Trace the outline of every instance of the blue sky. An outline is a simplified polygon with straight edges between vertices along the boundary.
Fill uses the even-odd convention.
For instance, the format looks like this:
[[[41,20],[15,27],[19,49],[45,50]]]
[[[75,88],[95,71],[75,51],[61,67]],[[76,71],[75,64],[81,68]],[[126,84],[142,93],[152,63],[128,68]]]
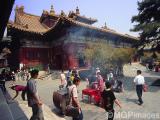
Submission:
[[[137,1],[139,0],[15,0],[15,2],[11,15],[10,19],[13,20],[14,20],[14,10],[17,4],[19,6],[24,5],[25,11],[24,9],[25,12],[41,16],[43,10],[48,10],[48,12],[53,4],[54,9],[57,14],[59,14],[62,9],[65,13],[67,13],[72,10],[75,10],[77,6],[78,6],[80,10],[80,14],[89,17],[98,19],[98,22],[95,24],[94,25],[98,27],[102,27],[106,21],[107,26],[112,29],[116,30],[117,32],[131,34],[129,35],[137,36],[138,34],[139,33],[130,32],[130,30],[133,26],[134,24],[131,23],[131,17],[138,14],[137,7]]]

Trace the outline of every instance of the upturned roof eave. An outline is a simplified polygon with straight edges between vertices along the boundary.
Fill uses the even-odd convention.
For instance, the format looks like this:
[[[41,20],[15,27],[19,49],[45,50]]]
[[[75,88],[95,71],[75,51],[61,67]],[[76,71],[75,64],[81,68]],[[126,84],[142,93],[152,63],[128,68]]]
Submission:
[[[104,29],[96,27],[83,23],[77,21],[71,20],[73,19],[67,18],[65,17],[66,20],[72,24],[73,24],[83,27],[91,29],[100,31],[106,33],[110,33],[118,35],[123,37],[130,38],[136,40],[140,40],[136,37],[135,37],[128,35],[123,34],[113,31],[112,31],[108,29]]]
[[[15,25],[17,24],[7,24],[7,29],[15,29],[22,32],[26,32],[34,34],[42,35],[46,32],[40,32],[29,30],[26,29],[18,26]]]
[[[8,23],[7,28],[9,25],[9,29],[13,29],[11,28],[17,29],[24,32],[29,32],[34,34],[45,35],[49,34],[51,32],[56,29],[56,28],[62,21],[66,22],[66,21],[70,23],[70,24],[77,25],[81,27],[84,27],[90,29],[99,31],[105,33],[109,33],[124,37],[136,40],[140,40],[136,37],[135,37],[128,35],[123,34],[113,31],[109,29],[106,29],[95,27],[91,25],[76,21],[70,18],[63,16],[59,16],[58,20],[56,22],[52,27],[40,32],[38,31],[30,30],[26,28],[23,27],[23,26],[15,24],[16,23]],[[37,15],[36,17],[38,17]]]

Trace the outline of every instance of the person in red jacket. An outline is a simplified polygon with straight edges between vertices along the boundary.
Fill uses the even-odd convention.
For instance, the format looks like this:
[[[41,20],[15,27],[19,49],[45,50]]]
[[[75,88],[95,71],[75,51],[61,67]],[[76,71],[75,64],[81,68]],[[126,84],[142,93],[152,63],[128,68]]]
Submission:
[[[16,95],[11,99],[14,99],[18,96],[20,91],[22,91],[22,92],[21,96],[23,100],[25,100],[26,86],[20,85],[14,85],[10,87],[11,89],[16,91]]]

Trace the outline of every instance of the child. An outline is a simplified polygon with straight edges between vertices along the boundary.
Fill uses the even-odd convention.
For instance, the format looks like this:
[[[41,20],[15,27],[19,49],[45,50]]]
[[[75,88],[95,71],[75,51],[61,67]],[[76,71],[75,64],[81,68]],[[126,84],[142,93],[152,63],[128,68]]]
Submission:
[[[17,97],[20,91],[22,91],[22,92],[21,96],[23,100],[25,100],[26,86],[18,85],[14,85],[10,87],[11,89],[16,91],[16,94],[13,98],[13,100]]]

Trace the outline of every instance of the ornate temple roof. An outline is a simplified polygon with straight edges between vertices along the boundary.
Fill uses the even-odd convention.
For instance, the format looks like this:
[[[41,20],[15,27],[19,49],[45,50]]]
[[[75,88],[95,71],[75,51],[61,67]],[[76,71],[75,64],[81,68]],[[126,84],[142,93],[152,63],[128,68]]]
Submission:
[[[96,20],[98,19],[90,18],[80,15],[80,12],[78,6],[76,9],[76,12],[72,11],[71,10],[68,16],[68,17],[80,22],[83,22],[88,24],[92,24],[98,21]]]
[[[89,28],[90,29],[95,30],[106,33],[110,33],[115,34],[120,36],[129,38],[133,39],[138,40],[138,38],[127,34],[123,34],[119,33],[114,30],[107,28],[109,29],[100,28],[92,26],[91,25],[76,21],[72,19],[68,18],[64,17],[66,18],[62,18],[64,19],[72,24],[75,24],[81,27]]]
[[[55,13],[53,9],[49,12],[45,11],[44,10],[42,14],[47,14],[53,13],[51,15],[54,17],[56,17],[55,21],[52,27],[49,27],[42,22],[41,21],[41,17],[39,16],[34,15],[26,13],[23,11],[23,7],[18,7],[20,8],[16,8],[15,21],[13,22],[9,22],[8,25],[8,29],[16,29],[21,31],[33,33],[37,34],[41,34],[42,35],[46,34],[56,28],[54,27],[59,25],[59,23],[68,24],[75,25],[79,27],[83,27],[88,29],[95,30],[99,32],[107,33],[111,33],[119,36],[126,37],[132,39],[138,40],[138,38],[125,34],[120,33],[108,28],[101,28],[95,27],[89,24],[83,23],[85,22],[80,22],[74,19],[63,14],[59,15],[55,15]],[[75,15],[78,16],[83,17],[78,14]],[[92,20],[95,21],[97,20]],[[87,19],[86,17],[85,19]]]
[[[19,9],[17,8],[16,7],[15,20],[14,22],[10,22],[8,23],[8,27],[14,28],[17,29],[24,31],[36,33],[42,34],[42,33],[47,31],[49,28],[45,25],[40,23],[40,16],[38,16],[26,13],[24,11],[20,10],[22,11],[18,11],[23,8],[20,7]]]

